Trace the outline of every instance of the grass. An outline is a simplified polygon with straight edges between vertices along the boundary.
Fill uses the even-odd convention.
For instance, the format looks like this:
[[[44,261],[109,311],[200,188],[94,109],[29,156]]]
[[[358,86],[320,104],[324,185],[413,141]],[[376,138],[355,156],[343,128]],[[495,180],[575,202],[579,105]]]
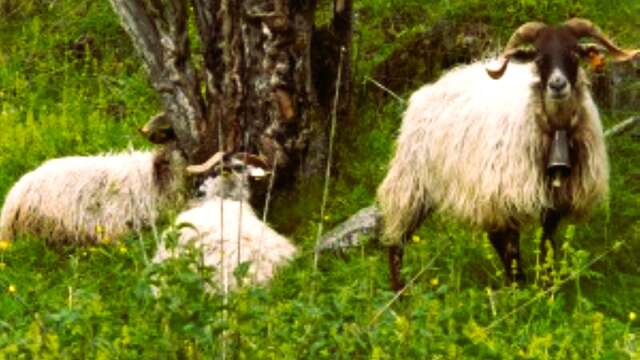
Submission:
[[[50,248],[40,239],[21,239],[11,244],[0,243],[0,358],[222,358],[222,348],[229,358],[399,358],[634,359],[640,356],[639,304],[640,292],[640,187],[640,143],[627,135],[611,139],[608,146],[611,163],[611,196],[608,206],[599,209],[588,223],[560,230],[564,240],[558,248],[558,277],[567,281],[547,291],[533,281],[524,287],[503,287],[502,267],[485,236],[440,216],[426,222],[408,248],[403,272],[406,280],[420,274],[406,294],[396,301],[389,290],[385,252],[372,241],[341,255],[327,253],[320,258],[319,271],[313,271],[313,248],[318,221],[324,221],[327,230],[372,201],[377,186],[384,175],[404,106],[391,99],[380,101],[361,84],[394,50],[427,31],[438,20],[475,19],[489,24],[493,33],[504,38],[519,23],[533,19],[561,20],[574,12],[594,20],[625,44],[639,44],[640,38],[629,19],[637,19],[638,1],[620,0],[608,3],[593,1],[439,1],[435,2],[364,0],[356,3],[358,26],[355,73],[358,122],[349,128],[339,128],[336,176],[332,179],[327,217],[319,219],[322,179],[316,179],[296,193],[283,194],[273,201],[270,223],[294,240],[302,252],[291,265],[280,272],[269,286],[244,288],[232,294],[225,304],[221,296],[201,291],[210,278],[210,269],[192,270],[190,257],[152,267],[144,261],[156,248],[151,234],[126,238],[120,246]],[[27,0],[0,27],[0,199],[20,176],[49,158],[147,146],[135,130],[161,108],[126,37],[105,1],[95,2],[61,0],[54,2]],[[536,253],[539,229],[531,228],[522,237],[525,268],[530,279],[537,278]],[[639,104],[628,104],[625,109],[604,109],[606,127],[638,111]],[[85,33],[94,38],[96,51],[79,56],[68,47]],[[153,286],[160,289],[158,298],[152,295]],[[167,279],[160,284],[157,274]]]

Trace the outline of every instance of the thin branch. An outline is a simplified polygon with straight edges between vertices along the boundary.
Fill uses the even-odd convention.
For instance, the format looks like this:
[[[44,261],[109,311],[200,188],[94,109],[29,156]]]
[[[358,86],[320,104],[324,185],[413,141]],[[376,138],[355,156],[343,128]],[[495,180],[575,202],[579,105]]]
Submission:
[[[272,193],[274,187],[278,162],[278,158],[274,157],[273,161],[272,172],[268,187],[264,205],[263,212],[261,228],[261,234],[259,239],[258,248],[258,257],[256,263],[256,269],[260,269],[263,257],[262,256],[262,249],[264,237],[264,233],[267,223],[268,214]],[[257,280],[257,277],[254,277],[253,281]]]
[[[238,224],[237,243],[236,266],[239,266],[241,261],[241,246],[243,217],[244,207],[245,201],[240,201],[239,204]],[[249,175],[247,169],[248,156],[248,152],[245,152],[243,158],[244,166],[244,170],[241,177],[242,184],[240,185],[243,187],[250,188],[249,179]],[[242,146],[245,150],[249,141],[249,133],[245,132]]]
[[[626,132],[639,124],[640,124],[640,116],[634,116],[623,121],[608,129],[604,132],[605,137],[610,137],[622,134],[622,133]]]
[[[499,324],[530,305],[540,300],[545,295],[558,290],[562,286],[582,274],[596,263],[600,261],[611,253],[619,249],[625,242],[617,242],[608,250],[596,257],[579,269],[571,273],[567,278],[559,280],[557,284],[542,292],[532,298],[503,316],[497,319],[483,329],[490,330]]]
[[[443,253],[447,246],[445,245],[429,262],[428,264],[423,267],[419,272],[415,274],[403,288],[395,294],[393,298],[378,311],[367,325],[367,328],[371,327],[379,318],[382,314],[388,310],[400,297],[405,291],[411,287],[414,283],[426,270],[430,268],[438,257]]]
[[[223,310],[221,312],[221,321],[226,322],[228,317],[227,308],[229,291],[229,287],[227,267],[225,261],[226,260],[225,253],[226,253],[224,237],[224,197],[220,196],[220,238],[219,242],[220,256],[220,264],[219,269],[221,270],[223,294],[222,301]],[[223,329],[222,333],[220,335],[221,346],[222,350],[221,355],[224,360],[226,357],[226,330]],[[220,164],[220,174],[222,174],[222,161]]]
[[[367,81],[372,83],[381,89],[389,94],[401,103],[405,104],[407,101],[403,98],[398,95],[394,92],[383,85],[374,79],[368,76],[365,76],[365,81]]]
[[[319,257],[319,245],[323,230],[323,224],[325,211],[328,198],[329,187],[331,175],[331,166],[333,154],[333,148],[336,129],[337,115],[340,97],[340,91],[342,76],[342,71],[344,59],[345,49],[341,48],[336,80],[335,87],[335,94],[332,112],[328,154],[327,159],[324,188],[321,206],[320,218],[316,240],[316,245],[314,249],[314,271],[317,270],[317,266]]]

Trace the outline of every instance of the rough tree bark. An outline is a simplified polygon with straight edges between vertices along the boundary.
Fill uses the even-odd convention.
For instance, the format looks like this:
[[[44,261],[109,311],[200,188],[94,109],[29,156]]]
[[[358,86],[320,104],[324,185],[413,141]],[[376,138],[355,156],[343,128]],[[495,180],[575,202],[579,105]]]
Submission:
[[[326,153],[327,113],[319,105],[311,55],[316,0],[110,0],[148,70],[151,82],[160,95],[166,113],[171,121],[180,146],[190,162],[202,161],[219,149],[230,151],[242,150],[263,155],[283,173],[301,172],[305,175],[320,173]],[[336,39],[342,39],[331,46],[351,48],[351,0],[335,0],[335,19]],[[341,102],[341,114],[348,114],[350,99],[347,95]],[[193,29],[198,33],[189,35],[189,29]]]

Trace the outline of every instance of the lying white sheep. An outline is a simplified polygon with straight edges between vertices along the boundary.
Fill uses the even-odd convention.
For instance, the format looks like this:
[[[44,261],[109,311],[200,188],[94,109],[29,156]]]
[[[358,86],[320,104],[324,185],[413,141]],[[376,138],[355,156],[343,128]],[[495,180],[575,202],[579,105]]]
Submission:
[[[150,151],[128,151],[123,153],[92,156],[76,156],[49,160],[36,169],[24,175],[12,188],[7,195],[0,217],[0,238],[10,240],[19,234],[29,234],[45,238],[50,243],[96,243],[102,241],[116,240],[131,231],[155,223],[162,208],[180,202],[182,188],[184,184],[183,169],[185,160],[175,151],[154,153]]]
[[[271,278],[276,268],[288,262],[296,253],[296,248],[289,240],[273,230],[256,215],[249,204],[249,193],[246,175],[257,177],[264,175],[262,169],[241,165],[241,171],[232,170],[214,177],[207,178],[201,187],[204,197],[194,202],[189,209],[179,214],[175,222],[179,232],[177,246],[169,248],[166,239],[160,245],[152,262],[159,263],[171,258],[179,256],[192,246],[201,250],[203,254],[203,264],[215,268],[217,276],[216,282],[223,289],[233,288],[237,286],[233,273],[239,264],[249,262],[248,277],[252,282],[261,283]],[[243,155],[236,155],[229,160],[233,168],[241,163]],[[222,153],[215,162],[222,161]],[[189,171],[198,168],[189,166]]]
[[[553,241],[552,236],[561,218],[576,218],[585,215],[599,201],[605,198],[608,190],[608,162],[599,115],[591,96],[588,81],[578,62],[579,57],[592,58],[598,51],[597,47],[579,45],[577,39],[590,37],[600,42],[619,60],[628,60],[638,53],[618,49],[591,22],[575,18],[559,26],[550,26],[540,23],[527,23],[515,32],[504,51],[499,69],[486,71],[487,63],[479,62],[454,69],[433,84],[424,86],[412,95],[401,126],[395,154],[386,177],[378,189],[377,198],[383,221],[383,242],[389,245],[389,259],[392,287],[397,290],[403,287],[399,274],[402,261],[402,244],[432,211],[440,211],[485,230],[502,259],[509,280],[522,278],[519,254],[519,228],[542,216],[545,241]],[[558,152],[565,157],[558,163],[549,160]],[[510,59],[529,63],[507,65]]]
[[[18,234],[30,234],[44,238],[51,244],[65,243],[86,244],[118,240],[129,232],[153,225],[166,209],[172,208],[179,209],[185,196],[187,175],[185,171],[186,161],[181,152],[175,149],[175,143],[168,119],[162,114],[152,119],[141,131],[153,142],[162,142],[168,144],[157,151],[126,151],[121,153],[90,156],[74,156],[50,160],[22,177],[11,189],[7,195],[0,216],[0,239],[13,240]]]

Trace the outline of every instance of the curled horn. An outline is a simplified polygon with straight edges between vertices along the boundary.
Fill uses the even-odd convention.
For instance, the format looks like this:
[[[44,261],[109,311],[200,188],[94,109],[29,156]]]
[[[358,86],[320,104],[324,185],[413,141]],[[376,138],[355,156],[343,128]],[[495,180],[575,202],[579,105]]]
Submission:
[[[487,68],[486,70],[489,76],[494,79],[498,79],[502,77],[512,56],[517,52],[520,46],[534,42],[541,30],[547,27],[546,24],[539,22],[528,22],[519,27],[512,35],[507,44],[501,56],[500,65],[497,69],[491,69]]]
[[[186,171],[191,174],[201,174],[206,172],[210,170],[224,159],[226,153],[221,151],[215,154],[211,157],[205,162],[201,164],[187,166]]]
[[[613,56],[615,61],[622,62],[631,60],[640,55],[640,50],[627,50],[621,49],[611,42],[608,38],[598,27],[588,20],[579,18],[574,18],[565,22],[564,24],[577,38],[586,37],[590,37],[596,40],[606,47]]]

